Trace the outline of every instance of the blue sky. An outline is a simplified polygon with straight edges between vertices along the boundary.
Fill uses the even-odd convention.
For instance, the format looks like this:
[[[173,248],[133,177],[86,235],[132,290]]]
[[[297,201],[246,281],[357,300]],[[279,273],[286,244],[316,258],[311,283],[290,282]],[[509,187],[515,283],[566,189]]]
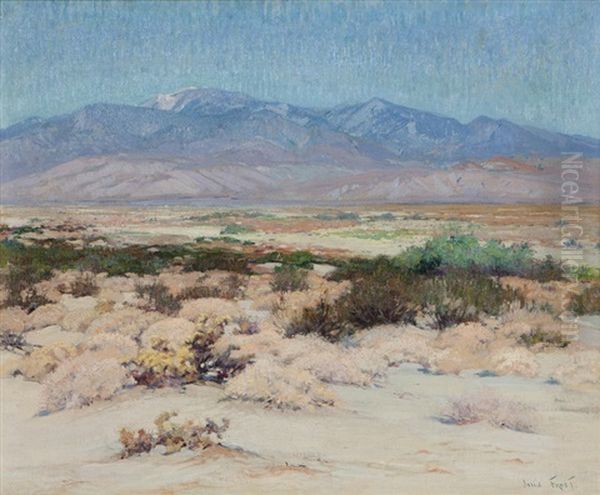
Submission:
[[[324,106],[361,101],[377,96],[408,106],[452,116],[464,122],[482,114],[561,131],[600,137],[600,3],[592,1],[538,2],[381,1],[343,2],[313,0],[286,2],[221,1],[209,2],[29,2],[5,1],[1,2],[0,49],[0,124],[1,128],[32,115],[46,116],[68,112],[91,102],[138,103],[153,95],[193,85],[241,91],[254,96],[310,106]]]

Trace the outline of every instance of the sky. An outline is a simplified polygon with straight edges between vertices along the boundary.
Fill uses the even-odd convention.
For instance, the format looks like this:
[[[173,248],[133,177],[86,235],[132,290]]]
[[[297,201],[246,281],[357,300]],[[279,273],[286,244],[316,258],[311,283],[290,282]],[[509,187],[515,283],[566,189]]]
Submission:
[[[397,103],[457,118],[464,123],[482,114],[563,132],[600,137],[600,2],[596,1],[381,1],[205,1],[114,2],[110,1],[0,1],[0,128],[31,116],[45,117],[69,112],[92,102],[137,104],[157,94],[192,86],[240,91],[256,97],[315,107],[361,102],[375,96]]]

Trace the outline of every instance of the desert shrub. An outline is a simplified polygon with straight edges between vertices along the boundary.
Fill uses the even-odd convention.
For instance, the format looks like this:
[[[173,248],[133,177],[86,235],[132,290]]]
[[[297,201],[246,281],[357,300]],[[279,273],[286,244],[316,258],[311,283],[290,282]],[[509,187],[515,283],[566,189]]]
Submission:
[[[434,335],[432,332],[418,329],[414,327],[391,326],[384,326],[374,329],[365,330],[356,336],[361,349],[369,350],[383,357],[390,366],[396,365],[407,362],[420,364],[428,368],[430,368],[436,353],[436,349],[432,347],[432,342]]]
[[[157,311],[165,314],[172,315],[178,312],[181,308],[181,304],[177,297],[173,296],[167,287],[163,283],[155,282],[149,285],[136,284],[136,292],[139,297],[144,298],[147,302],[147,309],[153,311]]]
[[[127,363],[137,355],[139,351],[138,343],[130,337],[115,333],[99,333],[92,336],[79,345],[79,349],[89,350],[94,352],[96,356],[102,356],[114,358],[123,364]]]
[[[539,345],[563,348],[569,345],[570,341],[558,331],[544,331],[541,327],[537,327],[530,333],[525,333],[520,336],[519,341],[524,345],[528,347]]]
[[[30,225],[23,225],[25,226],[20,226],[13,229],[11,233],[14,237],[18,237],[24,234],[31,233],[39,233],[43,230],[39,227],[35,227]]]
[[[287,409],[294,410],[334,405],[336,395],[308,371],[280,363],[272,357],[264,357],[247,367],[227,383],[225,387],[225,393],[227,397],[238,400],[259,402],[270,408]]]
[[[241,240],[237,238],[229,236],[222,236],[214,237],[200,236],[194,239],[198,243],[223,242],[227,244],[240,244],[246,246],[256,245],[253,241],[247,240]]]
[[[10,331],[4,331],[0,333],[0,348],[10,351],[24,351],[28,345],[26,340],[22,333],[18,333]]]
[[[541,281],[560,280],[564,278],[564,270],[562,264],[550,257],[542,261],[535,260],[531,249],[526,243],[508,246],[494,240],[481,244],[474,235],[461,235],[436,236],[427,241],[424,246],[409,248],[395,257],[381,256],[373,259],[355,258],[345,261],[328,261],[337,265],[339,269],[330,277],[335,280],[360,278],[376,271],[391,273],[408,273],[430,275],[459,270],[467,272],[497,276],[516,275]]]
[[[207,333],[197,333],[187,344],[192,352],[196,378],[198,381],[222,383],[226,381],[242,370],[247,364],[247,359],[235,359],[231,357],[231,348],[219,353],[215,352],[214,346],[220,335],[218,332],[209,332]]]
[[[360,386],[369,386],[378,378],[384,375],[388,367],[388,362],[381,354],[371,349],[365,349],[359,346],[345,346],[327,341],[315,335],[302,336],[298,335],[291,339],[286,339],[276,346],[276,350],[272,351],[281,362],[287,366],[308,371],[324,383],[348,384]]]
[[[585,265],[579,265],[572,271],[572,275],[577,281],[584,282],[600,281],[600,269],[592,267]]]
[[[369,216],[368,219],[370,221],[393,221],[397,218],[396,217],[393,213],[389,212],[387,212],[377,215]]]
[[[533,378],[538,374],[540,367],[534,354],[529,350],[522,347],[505,347],[492,352],[489,358],[487,365],[490,371],[498,375],[504,375],[511,374],[518,375],[529,378]]]
[[[153,387],[171,386],[197,382],[209,382],[223,383],[244,368],[248,360],[244,358],[235,359],[231,357],[231,349],[215,350],[215,344],[222,333],[222,325],[208,324],[203,330],[198,332],[181,345],[176,346],[162,338],[153,339],[151,347],[147,349],[143,349],[132,362],[132,374],[137,383]]]
[[[13,373],[18,374],[23,376],[29,380],[40,382],[51,373],[56,370],[61,363],[77,355],[77,348],[71,344],[57,343],[35,348],[25,356]]]
[[[195,286],[184,289],[181,291],[178,297],[181,300],[185,300],[207,298],[212,298],[235,299],[242,296],[245,285],[244,279],[238,273],[232,273],[227,276],[218,286],[210,286],[204,283],[204,279],[200,280]]]
[[[221,235],[236,235],[248,233],[254,231],[249,227],[237,224],[227,224],[220,232]]]
[[[281,263],[284,265],[291,265],[297,268],[312,269],[313,267],[313,263],[318,263],[325,260],[308,251],[299,250],[301,251],[295,251],[291,253],[287,253],[278,251],[273,251],[259,257],[255,262],[262,263],[272,262]]]
[[[293,265],[283,265],[276,268],[273,279],[270,285],[273,291],[282,292],[295,291],[299,291],[308,289],[307,277],[308,273],[305,269],[300,269]]]
[[[527,244],[506,246],[497,241],[493,240],[481,245],[476,237],[469,235],[451,235],[435,237],[427,241],[423,247],[416,247],[410,248],[396,258],[397,262],[418,273],[429,273],[454,269],[476,271],[493,275],[510,275],[523,273],[530,267],[533,259],[533,252]]]
[[[229,426],[229,420],[223,419],[220,425],[208,418],[203,426],[192,420],[179,424],[171,420],[178,414],[175,412],[164,412],[155,419],[156,432],[148,432],[143,429],[134,431],[123,428],[118,435],[122,446],[121,458],[125,458],[142,453],[147,453],[159,446],[164,446],[166,455],[178,452],[185,448],[192,450],[203,450],[209,447],[219,445],[219,441]]]
[[[548,282],[556,280],[564,280],[565,270],[563,264],[548,255],[543,261],[533,260],[528,268],[520,273],[521,276],[542,282]]]
[[[509,429],[522,432],[533,432],[533,419],[531,409],[522,403],[502,399],[490,392],[482,392],[470,395],[466,395],[450,401],[444,415],[443,422],[459,425],[471,424],[481,422],[486,422],[495,427]]]
[[[184,271],[201,271],[220,270],[241,273],[248,273],[248,257],[243,253],[232,251],[228,251],[221,249],[204,249],[206,250],[195,251],[186,255],[184,266]]]
[[[243,253],[218,249],[193,249],[185,245],[166,245],[154,246],[132,245],[121,247],[104,247],[94,246],[76,247],[63,240],[47,239],[33,242],[27,245],[14,240],[5,240],[0,243],[0,265],[8,264],[28,270],[37,281],[50,278],[53,270],[64,271],[74,269],[96,273],[105,272],[110,276],[125,275],[129,273],[142,274],[156,274],[177,259],[187,259],[187,266],[193,271],[203,271],[213,269],[222,269],[237,272],[247,272],[246,257]]]
[[[285,333],[286,337],[292,337],[296,335],[303,335],[316,334],[330,341],[337,341],[351,333],[352,329],[343,319],[340,314],[338,305],[332,304],[322,298],[317,305],[304,308],[299,316],[292,319],[285,329]]]
[[[181,290],[178,296],[178,299],[183,301],[188,300],[198,299],[212,297],[219,297],[219,290],[215,287],[211,287],[198,283],[192,287],[188,287]]]
[[[80,355],[62,362],[53,373],[47,376],[43,383],[43,393],[45,410],[51,412],[69,408],[74,408],[86,406],[97,400],[103,400],[111,398],[117,392],[126,386],[133,383],[126,369],[115,359],[110,358],[98,359],[93,352],[87,351]]]
[[[331,221],[336,220],[342,220],[342,221],[346,220],[355,221],[360,220],[360,216],[358,214],[351,212],[338,212],[334,214],[321,213],[316,215],[315,214],[315,218],[319,220]]]
[[[16,241],[3,241],[0,247],[0,259],[5,260],[12,265],[28,270],[38,281],[44,279],[50,278],[53,270],[79,269],[83,271],[106,272],[111,276],[130,273],[145,274],[155,274],[176,257],[181,257],[188,253],[189,249],[183,246],[153,246],[149,247],[136,245],[116,248],[112,247],[88,247],[78,248],[63,240],[45,239],[26,245]]]
[[[412,288],[425,312],[433,321],[434,327],[441,330],[453,325],[477,320],[482,313],[489,315],[498,316],[511,302],[522,300],[519,292],[512,288],[504,287],[496,280],[485,276],[466,273],[453,272],[444,276],[428,279],[421,284],[415,284]]]
[[[231,273],[233,274],[228,275],[222,283],[218,288],[219,292],[219,297],[226,299],[234,299],[242,297],[244,290],[246,286],[246,281],[243,277],[236,273]]]
[[[389,275],[382,273],[376,273],[372,275],[355,281],[350,292],[342,297],[337,303],[338,313],[344,321],[358,328],[366,328],[380,324],[397,323],[413,323],[416,315],[416,305],[412,294],[413,290],[412,282],[399,275]]]
[[[76,297],[92,296],[96,294],[99,289],[96,283],[94,275],[90,273],[80,273],[74,281],[70,285],[70,291],[73,296]]]
[[[51,302],[42,294],[38,290],[34,285],[41,280],[42,276],[34,271],[22,266],[10,266],[3,279],[7,294],[7,296],[4,302],[4,307],[17,306],[23,308],[28,314],[40,307]]]
[[[600,314],[600,284],[593,284],[583,289],[580,293],[572,295],[569,305],[569,310],[578,315],[593,314]]]
[[[132,361],[132,376],[138,384],[153,387],[158,387],[178,385],[194,382],[195,377],[195,370],[193,362],[193,355],[191,349],[186,345],[181,346],[173,350],[169,343],[163,339],[157,338],[153,340],[151,348],[147,349],[142,349],[139,353]]]
[[[580,352],[574,353],[567,362],[557,368],[553,373],[552,378],[565,386],[578,388],[582,386],[590,386],[597,388],[600,383],[600,352],[596,349],[591,349]]]
[[[333,281],[354,280],[369,276],[375,273],[387,274],[398,273],[406,273],[410,272],[405,267],[403,263],[397,263],[397,260],[384,256],[380,256],[373,258],[366,258],[354,257],[347,260],[328,260],[328,262],[338,267],[328,278]]]

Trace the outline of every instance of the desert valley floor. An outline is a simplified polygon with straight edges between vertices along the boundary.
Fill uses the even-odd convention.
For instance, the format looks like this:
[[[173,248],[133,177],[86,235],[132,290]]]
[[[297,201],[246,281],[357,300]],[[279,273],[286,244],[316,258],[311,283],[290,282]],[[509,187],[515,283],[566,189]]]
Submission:
[[[231,494],[244,493],[445,494],[598,493],[600,489],[600,321],[598,293],[600,258],[600,207],[581,205],[579,223],[583,233],[572,246],[561,244],[561,229],[566,224],[559,205],[374,205],[359,207],[298,207],[90,206],[2,207],[0,267],[4,283],[1,293],[1,494]],[[567,248],[577,249],[585,268],[563,278],[555,269]],[[379,307],[387,289],[390,301],[402,293],[411,304]],[[460,249],[473,257],[466,269]]]

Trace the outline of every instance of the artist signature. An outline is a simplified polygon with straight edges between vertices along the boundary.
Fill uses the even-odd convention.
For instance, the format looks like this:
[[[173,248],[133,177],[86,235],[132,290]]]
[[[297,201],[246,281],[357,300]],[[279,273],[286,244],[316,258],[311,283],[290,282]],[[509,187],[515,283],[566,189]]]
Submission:
[[[522,479],[522,486],[525,488],[549,488],[554,489],[560,491],[571,491],[576,489],[575,475],[567,478],[562,478],[557,475],[555,475],[547,480],[535,479]]]

